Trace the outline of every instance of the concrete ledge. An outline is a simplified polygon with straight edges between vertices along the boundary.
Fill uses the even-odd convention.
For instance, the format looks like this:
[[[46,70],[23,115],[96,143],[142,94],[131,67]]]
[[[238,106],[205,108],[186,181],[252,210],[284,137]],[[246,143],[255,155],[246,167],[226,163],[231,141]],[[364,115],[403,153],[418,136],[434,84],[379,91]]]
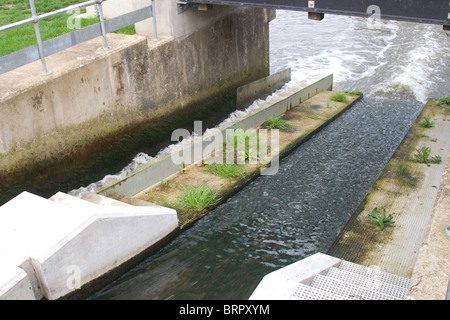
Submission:
[[[300,282],[306,284],[317,274],[325,272],[332,267],[337,266],[341,263],[340,259],[320,253],[315,254],[297,262],[275,271],[265,276],[249,298],[249,300],[288,300]]]
[[[57,194],[50,199],[46,199],[24,192],[0,208],[0,256],[2,274],[0,285],[0,299],[25,299],[36,298],[57,299],[72,293],[138,255],[179,228],[176,211],[168,208],[156,206],[144,206],[136,207],[129,205],[99,205],[61,193]]]

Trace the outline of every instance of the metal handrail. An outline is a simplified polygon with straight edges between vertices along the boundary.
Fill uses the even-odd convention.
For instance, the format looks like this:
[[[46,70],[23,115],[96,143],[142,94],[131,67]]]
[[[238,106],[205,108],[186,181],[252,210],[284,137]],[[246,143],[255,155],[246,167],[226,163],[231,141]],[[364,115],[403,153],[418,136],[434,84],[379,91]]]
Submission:
[[[34,0],[29,0],[32,17],[0,27],[0,32],[6,31],[15,28],[32,23],[34,24],[36,38],[37,40],[37,46],[43,70],[40,75],[47,75],[51,74],[47,67],[43,50],[43,44],[38,23],[41,20],[78,9],[92,5],[98,5],[98,12],[100,20],[100,26],[103,39],[103,49],[107,50],[112,48],[108,46],[106,35],[105,20],[103,14],[102,2],[106,1],[108,0],[92,0],[76,4],[60,9],[39,15],[37,14]],[[156,21],[154,0],[152,0],[152,10],[154,29],[154,41],[157,41]]]

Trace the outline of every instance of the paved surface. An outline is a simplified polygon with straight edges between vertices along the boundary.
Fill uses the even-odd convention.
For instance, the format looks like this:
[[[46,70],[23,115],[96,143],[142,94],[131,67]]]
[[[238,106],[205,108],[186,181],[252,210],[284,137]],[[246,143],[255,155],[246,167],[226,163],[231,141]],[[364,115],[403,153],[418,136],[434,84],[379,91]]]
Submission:
[[[445,231],[450,222],[450,178],[449,174],[450,164],[450,115],[447,108],[441,113],[432,108],[424,108],[424,112],[418,117],[419,121],[427,116],[431,116],[435,124],[434,128],[422,129],[415,124],[368,194],[359,213],[351,219],[328,254],[369,267],[376,267],[383,271],[412,279],[408,299],[445,299],[450,275],[450,238]],[[375,207],[386,208],[388,214],[394,214],[395,227],[388,227],[382,231],[376,226],[370,223],[368,216]],[[431,147],[431,156],[439,155],[442,159],[441,164],[421,164],[408,161],[416,149],[424,146]],[[405,164],[405,173],[398,175],[398,166],[402,160]]]

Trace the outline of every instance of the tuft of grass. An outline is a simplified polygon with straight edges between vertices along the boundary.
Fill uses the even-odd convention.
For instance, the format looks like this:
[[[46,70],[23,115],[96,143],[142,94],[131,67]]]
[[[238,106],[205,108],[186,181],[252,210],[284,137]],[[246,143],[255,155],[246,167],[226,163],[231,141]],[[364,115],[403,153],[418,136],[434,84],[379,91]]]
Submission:
[[[437,105],[439,106],[443,104],[445,104],[450,105],[450,97],[445,97],[443,98],[442,98],[437,101]]]
[[[189,188],[182,186],[183,190],[182,196],[178,199],[177,204],[182,207],[190,209],[196,211],[201,211],[209,207],[214,205],[216,202],[216,196],[212,189],[203,186],[197,187],[189,187]]]
[[[403,162],[404,161],[400,162],[397,166],[397,172],[399,175],[403,175],[403,174],[405,171],[405,166]]]
[[[245,165],[241,164],[219,164],[216,163],[209,165],[206,167],[206,171],[220,177],[225,178],[233,178],[240,177],[244,176],[247,171]]]
[[[434,123],[431,121],[429,117],[426,117],[424,120],[419,123],[419,126],[422,128],[430,128],[434,127]]]
[[[347,103],[348,101],[347,97],[345,93],[334,93],[330,98],[331,101],[340,102],[342,102]]]
[[[364,96],[362,92],[360,91],[345,91],[345,93],[352,95],[357,95],[361,97],[362,97]]]
[[[285,130],[290,128],[290,127],[285,121],[281,119],[277,116],[273,116],[263,124],[263,127],[266,129],[276,129]]]
[[[411,160],[419,163],[423,163],[427,164],[430,163],[434,164],[438,164],[442,162],[441,156],[435,156],[430,158],[431,150],[431,148],[425,146],[421,148],[416,150],[416,152]]]

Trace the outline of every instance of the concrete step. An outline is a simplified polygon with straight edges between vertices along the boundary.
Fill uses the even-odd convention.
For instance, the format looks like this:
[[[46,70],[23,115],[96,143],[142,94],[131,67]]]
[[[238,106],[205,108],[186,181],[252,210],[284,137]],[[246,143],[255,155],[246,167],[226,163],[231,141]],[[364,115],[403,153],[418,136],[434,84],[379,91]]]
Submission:
[[[343,260],[338,267],[340,269],[368,277],[376,277],[382,281],[389,284],[395,285],[401,287],[408,288],[410,281],[410,279],[378,270],[374,268],[370,268],[350,262]]]
[[[299,283],[294,292],[290,298],[290,300],[354,300],[354,299],[347,297],[339,295],[317,288],[309,286],[305,284]]]
[[[311,284],[311,288],[312,287],[326,291],[342,297],[351,299],[360,300],[400,300],[400,299],[386,294],[363,287],[342,281],[338,279],[318,274],[314,278]]]
[[[355,273],[334,267],[331,267],[325,276],[333,278],[349,283],[360,286],[392,296],[402,299],[406,298],[407,288],[405,287],[396,285],[382,281],[381,278],[376,275],[374,276],[367,276]]]

